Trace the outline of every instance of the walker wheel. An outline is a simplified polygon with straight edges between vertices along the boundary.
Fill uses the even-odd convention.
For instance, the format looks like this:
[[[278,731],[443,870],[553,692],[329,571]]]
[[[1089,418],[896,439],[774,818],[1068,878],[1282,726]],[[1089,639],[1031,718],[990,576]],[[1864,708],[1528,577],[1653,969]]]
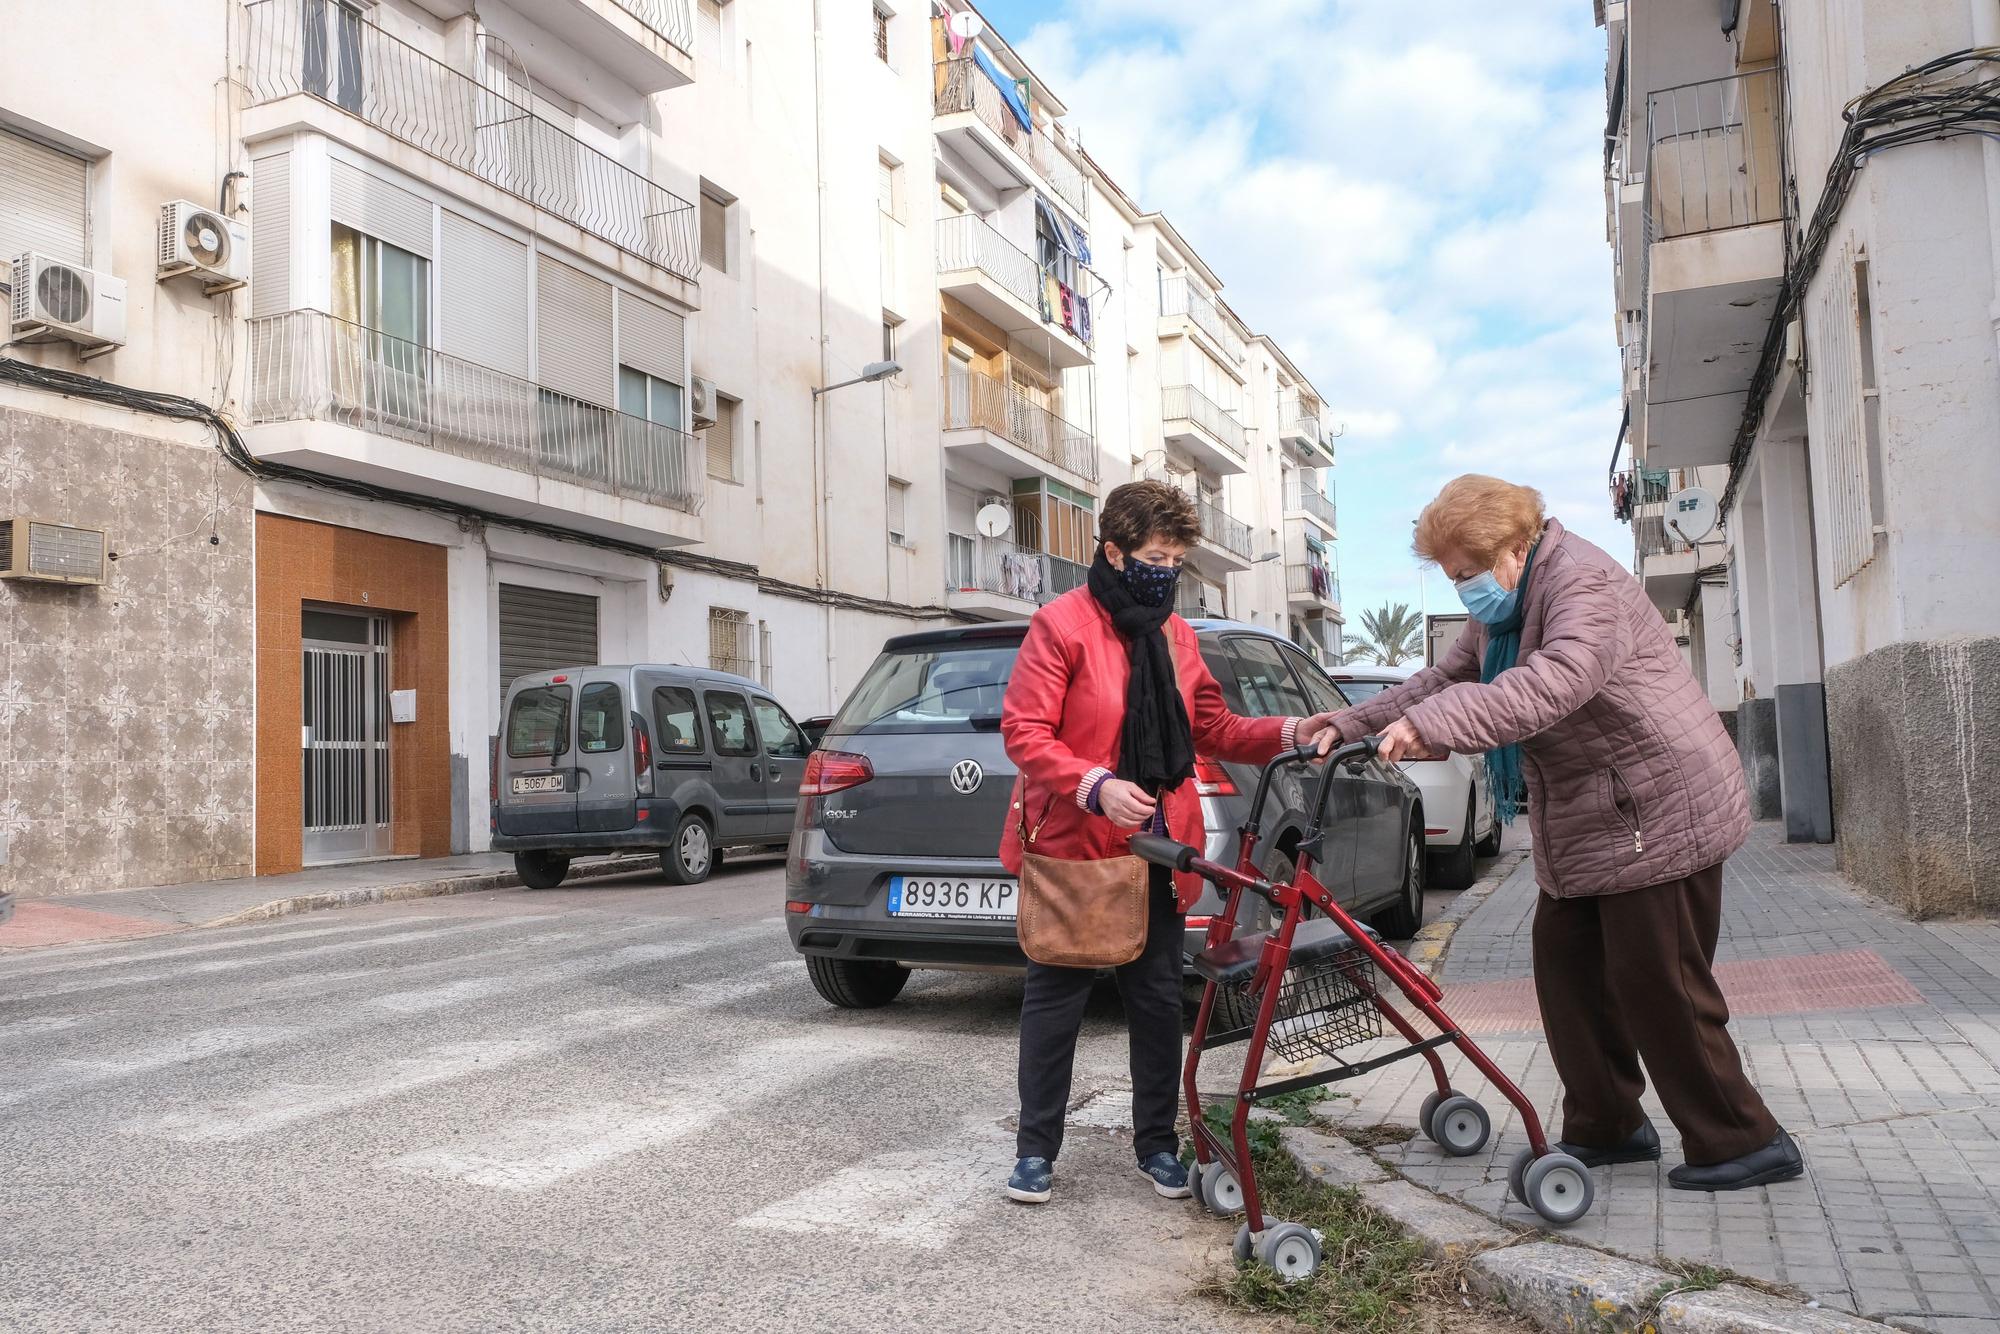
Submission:
[[[1424,1100],[1419,1110],[1418,1125],[1421,1132],[1426,1138],[1435,1139],[1431,1130],[1432,1118],[1438,1106],[1445,1100],[1462,1096],[1457,1089],[1447,1089],[1443,1091],[1433,1090]]]
[[[1536,1159],[1536,1155],[1531,1145],[1522,1149],[1511,1161],[1508,1169],[1507,1182],[1510,1195],[1516,1200],[1525,1205],[1529,1203],[1526,1191],[1525,1179],[1528,1169]]]
[[[1544,1220],[1554,1226],[1564,1226],[1574,1222],[1588,1212],[1594,1197],[1594,1184],[1588,1169],[1579,1160],[1568,1154],[1553,1152],[1535,1160],[1527,1169],[1523,1182],[1527,1203]]]
[[[1467,1156],[1478,1153],[1488,1142],[1491,1128],[1489,1115],[1479,1102],[1462,1094],[1441,1101],[1433,1111],[1429,1124],[1430,1137],[1451,1156]]]
[[[1273,1223],[1265,1232],[1259,1250],[1259,1257],[1286,1284],[1296,1283],[1311,1277],[1322,1260],[1322,1249],[1319,1235],[1305,1226],[1293,1223]]]
[[[1199,1196],[1205,1207],[1218,1216],[1225,1217],[1232,1216],[1244,1210],[1244,1194],[1235,1173],[1220,1163],[1209,1164],[1201,1173],[1199,1180]]]
[[[1240,1227],[1233,1243],[1232,1250],[1235,1261],[1240,1265],[1248,1262],[1254,1257],[1255,1243],[1246,1220]]]

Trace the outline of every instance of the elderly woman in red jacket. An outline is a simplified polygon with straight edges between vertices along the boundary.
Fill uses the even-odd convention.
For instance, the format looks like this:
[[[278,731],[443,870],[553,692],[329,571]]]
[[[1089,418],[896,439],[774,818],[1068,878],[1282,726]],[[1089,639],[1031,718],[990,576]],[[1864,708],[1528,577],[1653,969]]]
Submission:
[[[1468,474],[1447,484],[1416,522],[1415,551],[1451,576],[1473,621],[1442,663],[1334,718],[1347,738],[1381,731],[1384,760],[1439,750],[1486,752],[1506,819],[1517,793],[1526,793],[1539,895],[1533,926],[1534,978],[1549,1050],[1564,1086],[1562,1149],[1591,1166],[1659,1159],[1662,1143],[1641,1105],[1645,1068],[1681,1138],[1685,1161],[1668,1175],[1672,1187],[1701,1191],[1734,1190],[1801,1176],[1802,1156],[1746,1077],[1727,1028],[1728,1008],[1710,970],[1718,938],[1724,861],[1747,837],[1751,817],[1739,761],[1719,718],[1676,647],[1671,631],[1631,574],[1604,551],[1545,517],[1539,493],[1498,479]]]
[[[1024,815],[1041,853],[1070,860],[1124,856],[1130,834],[1147,828],[1199,847],[1204,840],[1199,798],[1190,780],[1197,750],[1209,758],[1260,763],[1297,744],[1332,745],[1329,717],[1247,719],[1230,713],[1185,621],[1173,614],[1174,590],[1186,552],[1201,535],[1191,498],[1166,483],[1144,481],[1119,486],[1106,499],[1100,519],[1102,542],[1085,586],[1063,595],[1036,613],[1012,671],[1000,723],[1007,751],[1019,770],[1002,839],[1002,861],[1018,875],[1022,858],[1017,814]],[[1155,868],[1145,948],[1137,959],[1115,970],[1129,1029],[1135,1144],[1139,1169],[1166,1198],[1190,1194],[1176,1131],[1181,1028],[1183,914],[1201,890],[1199,880]],[[1028,964],[1020,1038],[1018,1161],[1006,1188],[1013,1199],[1034,1204],[1049,1199],[1070,1089],[1075,1046],[1095,971]]]

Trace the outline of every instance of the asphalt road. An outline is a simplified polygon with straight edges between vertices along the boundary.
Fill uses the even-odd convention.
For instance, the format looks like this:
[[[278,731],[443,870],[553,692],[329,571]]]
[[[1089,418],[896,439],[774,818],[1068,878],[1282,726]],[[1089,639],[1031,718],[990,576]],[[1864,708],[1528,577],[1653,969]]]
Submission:
[[[1056,1202],[1030,1210],[1005,1200],[1019,980],[1004,975],[919,974],[895,1006],[871,1013],[836,1012],[818,999],[784,936],[779,862],[725,868],[706,886],[680,890],[641,875],[550,892],[497,892],[293,918],[271,925],[9,956],[0,962],[0,1330],[424,1329],[979,1330],[1225,1330],[1258,1327],[1189,1294],[1192,1283],[1224,1262],[1233,1227],[1156,1196],[1134,1169],[1117,1091],[1126,1084],[1122,1015],[1109,986],[1095,999],[1078,1062],[1079,1125],[1061,1158]]]

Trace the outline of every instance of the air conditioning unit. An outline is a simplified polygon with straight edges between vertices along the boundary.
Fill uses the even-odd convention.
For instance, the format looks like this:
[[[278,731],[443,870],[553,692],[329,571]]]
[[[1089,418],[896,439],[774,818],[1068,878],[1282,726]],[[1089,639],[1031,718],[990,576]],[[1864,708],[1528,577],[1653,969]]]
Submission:
[[[249,252],[247,228],[220,213],[185,200],[164,203],[160,212],[157,277],[161,279],[184,275],[198,275],[208,295],[246,286],[249,274]]]
[[[106,579],[106,540],[104,531],[17,517],[0,520],[0,578],[21,579],[80,585],[102,585]]]
[[[716,388],[714,382],[700,377],[692,377],[692,400],[691,409],[694,427],[699,429],[714,425],[716,418]]]
[[[13,262],[12,287],[11,336],[17,340],[66,340],[79,344],[84,360],[115,350],[126,341],[126,283],[121,279],[31,252],[20,256]]]

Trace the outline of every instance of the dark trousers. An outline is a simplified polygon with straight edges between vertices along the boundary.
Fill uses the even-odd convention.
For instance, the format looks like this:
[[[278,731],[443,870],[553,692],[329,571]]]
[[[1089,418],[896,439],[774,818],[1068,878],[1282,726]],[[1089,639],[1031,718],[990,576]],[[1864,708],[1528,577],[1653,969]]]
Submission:
[[[1181,1058],[1183,917],[1178,911],[1168,872],[1158,871],[1152,881],[1146,945],[1138,958],[1114,970],[1128,1024],[1135,1150],[1141,1159],[1159,1151],[1178,1153],[1176,1125]],[[1077,1040],[1096,973],[1093,969],[1054,967],[1029,962],[1022,1006],[1018,1073],[1020,1104],[1017,1156],[1055,1159],[1061,1147]]]
[[[1776,1136],[1778,1125],[1743,1072],[1739,1054],[1727,1030],[1728,1010],[1711,970],[1719,929],[1723,866],[1719,864],[1679,880],[1596,897],[1540,898],[1533,925],[1534,975],[1546,1038],[1564,1089],[1562,1140],[1590,1147],[1614,1146],[1637,1130],[1644,1118],[1639,1099],[1645,1087],[1641,1058],[1682,1141],[1686,1161],[1697,1166],[1727,1161],[1765,1145]]]

